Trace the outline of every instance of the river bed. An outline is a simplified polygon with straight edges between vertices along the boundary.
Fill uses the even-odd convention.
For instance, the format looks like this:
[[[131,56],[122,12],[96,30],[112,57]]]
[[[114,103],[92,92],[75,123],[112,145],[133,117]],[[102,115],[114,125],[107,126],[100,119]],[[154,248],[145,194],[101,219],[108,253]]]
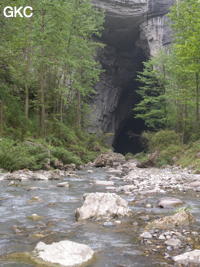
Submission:
[[[105,186],[95,184],[95,180],[108,180],[108,174],[105,168],[90,168],[92,173],[88,173],[87,169],[77,172],[75,177],[65,177],[63,180],[69,182],[70,188],[61,188],[56,186],[59,181],[30,181],[16,182],[11,186],[9,181],[0,181],[0,256],[4,256],[11,253],[18,252],[31,252],[39,241],[50,243],[67,239],[88,245],[96,251],[96,257],[90,267],[125,267],[133,266],[137,267],[166,266],[172,266],[174,265],[163,257],[153,253],[149,255],[145,254],[144,246],[139,238],[139,234],[143,231],[146,221],[145,216],[149,216],[147,220],[161,215],[170,213],[171,211],[156,207],[156,203],[163,195],[159,193],[147,196],[139,197],[134,194],[118,194],[123,198],[129,201],[131,209],[136,213],[131,219],[124,219],[120,225],[101,222],[76,222],[75,217],[75,210],[83,204],[83,194],[90,192],[109,192]],[[184,200],[187,205],[192,207],[191,211],[197,220],[194,229],[199,231],[200,213],[199,209],[200,199],[197,197],[198,193],[189,192],[174,192],[167,193],[167,196],[174,197]],[[3,257],[0,257],[0,267],[23,267],[40,266],[20,262]],[[29,217],[34,213],[42,217],[37,220],[33,220]],[[114,182],[118,185],[126,185],[125,181],[119,179]],[[153,206],[150,208],[146,208],[146,199]]]

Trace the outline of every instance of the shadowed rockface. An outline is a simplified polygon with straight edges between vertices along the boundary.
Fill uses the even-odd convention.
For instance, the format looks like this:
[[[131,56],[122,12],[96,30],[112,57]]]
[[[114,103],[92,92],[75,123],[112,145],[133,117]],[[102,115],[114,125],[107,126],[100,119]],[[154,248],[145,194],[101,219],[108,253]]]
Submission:
[[[174,0],[131,0],[127,1],[117,0],[93,0],[95,5],[105,10],[106,14],[105,29],[101,41],[106,44],[105,48],[99,53],[99,59],[105,72],[101,75],[100,81],[96,86],[96,94],[93,99],[91,104],[92,110],[90,118],[90,132],[96,132],[113,133],[113,137],[111,141],[114,148],[117,152],[125,153],[130,152],[136,153],[143,149],[140,140],[139,135],[144,129],[144,125],[142,121],[134,119],[133,109],[134,105],[138,102],[138,98],[135,92],[138,87],[138,83],[136,80],[137,72],[142,70],[142,62],[146,61],[151,55],[155,55],[160,48],[170,43],[170,30],[167,23],[168,19],[165,15],[168,11]]]

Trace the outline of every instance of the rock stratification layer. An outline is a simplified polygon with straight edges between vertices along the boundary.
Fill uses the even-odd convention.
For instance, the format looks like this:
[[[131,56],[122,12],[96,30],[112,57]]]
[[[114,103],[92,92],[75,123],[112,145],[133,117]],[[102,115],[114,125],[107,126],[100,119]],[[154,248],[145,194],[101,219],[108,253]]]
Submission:
[[[92,114],[90,119],[91,123],[90,132],[110,132],[114,134],[116,140],[127,124],[131,124],[131,131],[139,133],[140,129],[137,132],[137,122],[131,119],[133,106],[138,101],[135,92],[138,86],[136,79],[136,73],[142,70],[142,62],[148,59],[148,56],[155,55],[160,48],[170,43],[170,31],[165,14],[169,11],[169,7],[173,4],[174,0],[93,0],[94,5],[105,10],[106,17],[105,24],[105,29],[101,41],[105,43],[106,47],[99,54],[99,59],[105,72],[102,74],[100,82],[96,86],[96,94],[92,102]]]

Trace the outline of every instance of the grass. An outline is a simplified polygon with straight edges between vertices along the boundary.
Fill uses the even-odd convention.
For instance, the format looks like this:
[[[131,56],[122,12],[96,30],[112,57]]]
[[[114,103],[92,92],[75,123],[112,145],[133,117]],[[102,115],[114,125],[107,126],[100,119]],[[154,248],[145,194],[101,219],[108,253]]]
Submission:
[[[142,162],[148,160],[148,155],[158,150],[159,154],[154,164],[158,167],[169,165],[177,165],[183,167],[189,167],[193,169],[196,173],[200,173],[200,140],[186,144],[181,144],[181,138],[178,134],[171,130],[163,130],[155,133],[149,132],[143,133],[143,138],[146,139],[147,147],[147,153],[143,152],[134,156]]]

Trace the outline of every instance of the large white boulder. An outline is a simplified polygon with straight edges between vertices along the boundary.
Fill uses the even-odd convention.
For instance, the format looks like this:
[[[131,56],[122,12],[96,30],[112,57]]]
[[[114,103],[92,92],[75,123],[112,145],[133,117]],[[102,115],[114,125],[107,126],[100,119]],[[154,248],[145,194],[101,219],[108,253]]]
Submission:
[[[200,250],[196,250],[198,249],[195,250],[181,254],[177,256],[173,257],[173,260],[182,266],[200,266]]]
[[[114,193],[90,193],[84,195],[85,200],[84,201],[83,206],[77,209],[76,212],[76,216],[77,220],[81,220],[92,219],[97,220],[106,219],[110,219],[123,216],[127,216],[131,214],[131,211],[128,206],[128,202],[116,194]]]
[[[87,263],[92,259],[94,255],[94,251],[88,246],[87,245],[74,242],[66,240],[58,242],[55,242],[49,245],[42,242],[39,242],[35,248],[33,252],[34,255],[36,255],[36,260],[41,260],[48,264],[60,264],[61,266],[70,267],[77,267]]]

